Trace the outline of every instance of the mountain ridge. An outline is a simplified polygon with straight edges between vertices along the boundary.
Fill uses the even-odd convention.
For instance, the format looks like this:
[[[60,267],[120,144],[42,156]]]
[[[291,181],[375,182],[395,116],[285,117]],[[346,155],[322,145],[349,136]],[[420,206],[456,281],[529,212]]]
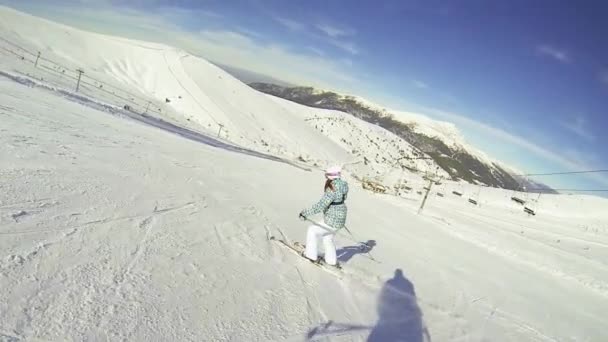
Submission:
[[[263,93],[281,98],[312,107],[341,111],[373,124],[377,125],[395,134],[421,151],[427,154],[454,180],[463,180],[473,184],[481,184],[493,187],[515,190],[526,188],[525,179],[515,177],[508,171],[509,167],[489,158],[481,152],[463,144],[454,144],[447,142],[436,136],[432,136],[418,131],[416,126],[421,124],[415,120],[408,122],[395,118],[401,113],[370,105],[354,96],[338,94],[334,92],[316,89],[312,87],[289,87],[270,83],[258,82],[253,82],[248,85]]]

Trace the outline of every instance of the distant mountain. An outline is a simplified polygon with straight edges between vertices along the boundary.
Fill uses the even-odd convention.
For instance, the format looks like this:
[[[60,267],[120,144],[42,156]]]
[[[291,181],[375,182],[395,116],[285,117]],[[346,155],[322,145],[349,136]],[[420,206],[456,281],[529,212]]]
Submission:
[[[270,76],[243,69],[214,62],[214,64],[242,82],[247,84],[254,83],[259,83],[274,84],[286,87],[293,87],[294,85],[284,81],[274,78]]]
[[[521,191],[533,193],[539,193],[558,194],[559,192],[546,185],[545,184],[528,179],[524,176],[515,175],[514,178],[520,183],[521,187]]]
[[[248,84],[253,88],[265,93],[312,107],[343,111],[363,120],[382,127],[392,132],[428,155],[455,180],[461,179],[474,184],[483,184],[494,187],[516,190],[521,188],[520,182],[509,173],[506,168],[468,147],[443,140],[439,137],[421,133],[417,126],[417,121],[407,122],[397,120],[393,114],[382,108],[371,105],[362,100],[352,96],[346,96],[331,92],[319,90],[311,87],[287,87],[275,84],[258,82]]]

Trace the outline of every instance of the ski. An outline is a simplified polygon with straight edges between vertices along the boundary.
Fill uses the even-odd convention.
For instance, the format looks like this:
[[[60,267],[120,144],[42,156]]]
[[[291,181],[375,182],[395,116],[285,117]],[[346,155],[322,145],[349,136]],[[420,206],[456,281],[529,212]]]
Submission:
[[[294,242],[293,244],[287,243],[285,240],[276,238],[272,236],[268,239],[276,242],[280,245],[286,248],[298,256],[308,261],[312,264],[331,273],[333,273],[340,276],[344,274],[342,267],[338,266],[329,265],[324,262],[320,260],[316,261],[316,262],[309,259],[303,256],[303,253],[305,249],[304,245],[298,242]]]

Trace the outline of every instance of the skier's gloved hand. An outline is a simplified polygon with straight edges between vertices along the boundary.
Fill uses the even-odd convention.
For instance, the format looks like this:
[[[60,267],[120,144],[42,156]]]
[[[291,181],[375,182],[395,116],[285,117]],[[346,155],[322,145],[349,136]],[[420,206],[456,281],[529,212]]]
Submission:
[[[299,215],[299,219],[303,221],[307,219],[306,218],[301,212]]]

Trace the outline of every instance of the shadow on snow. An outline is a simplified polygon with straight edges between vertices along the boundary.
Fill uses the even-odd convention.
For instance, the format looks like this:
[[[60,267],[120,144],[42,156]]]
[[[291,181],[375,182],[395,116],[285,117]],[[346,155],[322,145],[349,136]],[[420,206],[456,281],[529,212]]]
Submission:
[[[376,240],[368,240],[367,242],[352,246],[348,246],[338,249],[336,252],[338,260],[342,263],[346,263],[353,257],[357,254],[365,254],[370,252],[376,245]]]
[[[412,282],[405,277],[401,269],[396,269],[392,278],[385,282],[378,297],[377,310],[378,320],[374,326],[345,324],[329,321],[310,330],[307,334],[307,340],[312,341],[326,337],[335,337],[344,335],[357,334],[363,331],[370,331],[366,342],[430,342],[431,338],[422,317],[422,312],[418,305],[415,290]]]

